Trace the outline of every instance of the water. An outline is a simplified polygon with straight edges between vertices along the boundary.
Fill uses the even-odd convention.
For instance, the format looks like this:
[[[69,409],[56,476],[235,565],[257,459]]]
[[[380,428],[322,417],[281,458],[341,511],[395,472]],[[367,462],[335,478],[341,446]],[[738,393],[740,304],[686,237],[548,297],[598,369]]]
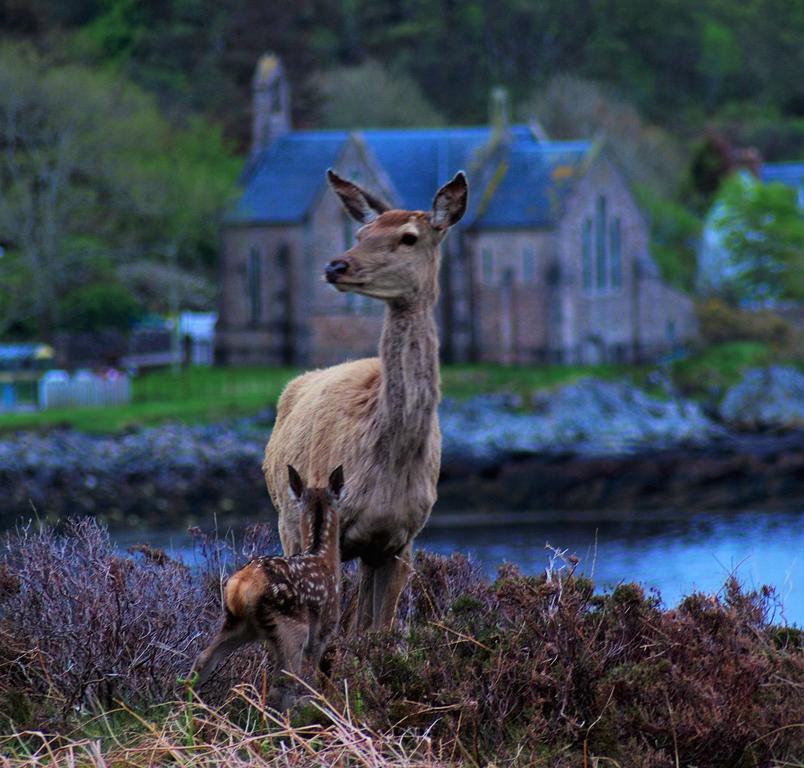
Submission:
[[[448,525],[437,517],[417,539],[417,547],[445,555],[457,550],[467,553],[491,577],[503,561],[517,564],[527,574],[539,573],[546,567],[550,554],[544,544],[569,550],[581,559],[579,570],[590,576],[601,590],[625,581],[634,581],[659,590],[665,604],[671,606],[693,591],[718,592],[732,571],[747,589],[768,585],[775,587],[781,603],[774,620],[804,626],[804,510],[794,512],[703,513],[692,515],[653,513],[648,517],[622,519],[561,521],[539,514],[540,522],[494,524]],[[120,546],[144,540],[178,554],[188,555],[189,539],[184,531],[117,536]]]

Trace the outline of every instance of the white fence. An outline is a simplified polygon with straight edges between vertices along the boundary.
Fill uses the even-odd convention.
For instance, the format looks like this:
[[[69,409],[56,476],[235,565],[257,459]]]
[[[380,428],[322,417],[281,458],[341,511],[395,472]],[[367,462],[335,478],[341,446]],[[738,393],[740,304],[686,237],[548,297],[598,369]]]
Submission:
[[[117,373],[112,376],[98,376],[85,372],[80,372],[71,377],[65,371],[48,371],[39,382],[39,409],[78,407],[89,407],[127,404],[131,402],[131,381],[127,375]]]

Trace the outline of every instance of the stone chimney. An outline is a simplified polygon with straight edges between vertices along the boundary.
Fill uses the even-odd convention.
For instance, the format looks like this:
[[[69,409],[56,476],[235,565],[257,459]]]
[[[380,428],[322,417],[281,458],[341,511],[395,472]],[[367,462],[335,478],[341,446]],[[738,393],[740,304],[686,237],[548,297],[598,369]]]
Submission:
[[[509,114],[510,110],[508,93],[507,89],[501,86],[496,86],[491,90],[489,104],[489,120],[492,130],[492,134],[495,139],[499,140],[507,136],[509,125]]]
[[[258,61],[252,82],[253,106],[252,155],[258,154],[276,139],[291,130],[290,107],[290,93],[283,66],[276,54],[266,53]]]

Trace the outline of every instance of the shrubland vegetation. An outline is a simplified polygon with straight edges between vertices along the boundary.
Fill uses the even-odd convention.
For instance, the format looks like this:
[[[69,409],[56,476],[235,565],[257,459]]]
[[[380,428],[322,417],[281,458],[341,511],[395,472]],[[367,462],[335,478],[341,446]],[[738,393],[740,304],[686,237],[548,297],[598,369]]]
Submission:
[[[251,75],[258,56],[270,48],[283,58],[291,79],[296,127],[485,123],[490,89],[502,83],[510,90],[514,116],[538,119],[555,138],[606,137],[616,161],[626,171],[651,222],[654,254],[666,278],[687,291],[694,287],[696,242],[702,218],[731,168],[719,147],[752,145],[768,160],[801,159],[804,133],[803,51],[804,17],[799,4],[762,0],[749,6],[719,1],[661,0],[650,5],[630,4],[471,2],[304,2],[86,0],[9,2],[0,5],[0,247],[0,279],[13,289],[0,294],[0,335],[48,339],[55,329],[95,325],[96,290],[125,291],[132,311],[165,311],[165,285],[176,284],[182,307],[212,306],[219,215],[227,203],[248,142]],[[774,219],[771,258],[796,274],[786,253],[801,253],[799,231],[780,190],[767,189],[760,197],[782,215]],[[762,206],[738,199],[734,216],[753,227]],[[801,288],[793,277],[783,294],[800,298]]]
[[[267,545],[265,528],[254,528],[237,547],[196,533],[198,559],[191,567],[149,547],[136,547],[127,555],[116,552],[104,528],[89,518],[60,531],[24,528],[6,538],[0,565],[0,713],[7,764],[178,764],[363,766],[386,765],[462,765],[565,766],[616,764],[623,767],[781,765],[801,757],[799,690],[804,681],[802,631],[783,625],[773,590],[746,591],[731,577],[717,595],[692,594],[672,610],[634,584],[623,584],[607,594],[595,593],[592,582],[576,574],[577,558],[554,550],[541,577],[526,577],[507,565],[490,584],[464,556],[440,557],[419,552],[401,601],[396,631],[352,636],[341,630],[329,655],[331,681],[321,680],[320,696],[297,708],[289,720],[264,710],[265,672],[271,663],[256,644],[222,666],[203,691],[188,694],[179,682],[219,621],[221,576]],[[355,577],[348,571],[343,599],[346,623],[355,594]]]

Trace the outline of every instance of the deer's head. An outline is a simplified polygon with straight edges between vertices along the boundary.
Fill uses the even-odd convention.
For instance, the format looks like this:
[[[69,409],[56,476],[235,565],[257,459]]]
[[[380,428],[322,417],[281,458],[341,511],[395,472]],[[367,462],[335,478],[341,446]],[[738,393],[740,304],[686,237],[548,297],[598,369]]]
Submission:
[[[307,487],[298,473],[293,466],[288,465],[288,491],[291,499],[299,505],[301,512],[301,530],[303,547],[307,549],[316,543],[316,535],[320,533],[325,520],[331,518],[336,521],[344,484],[344,474],[342,465],[333,470],[329,477],[327,488],[315,488]]]
[[[325,278],[340,291],[351,291],[387,301],[414,302],[418,299],[435,300],[439,259],[438,246],[450,228],[460,220],[466,210],[468,190],[465,174],[459,172],[436,193],[431,212],[390,210],[384,202],[352,182],[345,180],[329,169],[328,180],[348,214],[363,226],[357,231],[355,246],[325,266]]]

